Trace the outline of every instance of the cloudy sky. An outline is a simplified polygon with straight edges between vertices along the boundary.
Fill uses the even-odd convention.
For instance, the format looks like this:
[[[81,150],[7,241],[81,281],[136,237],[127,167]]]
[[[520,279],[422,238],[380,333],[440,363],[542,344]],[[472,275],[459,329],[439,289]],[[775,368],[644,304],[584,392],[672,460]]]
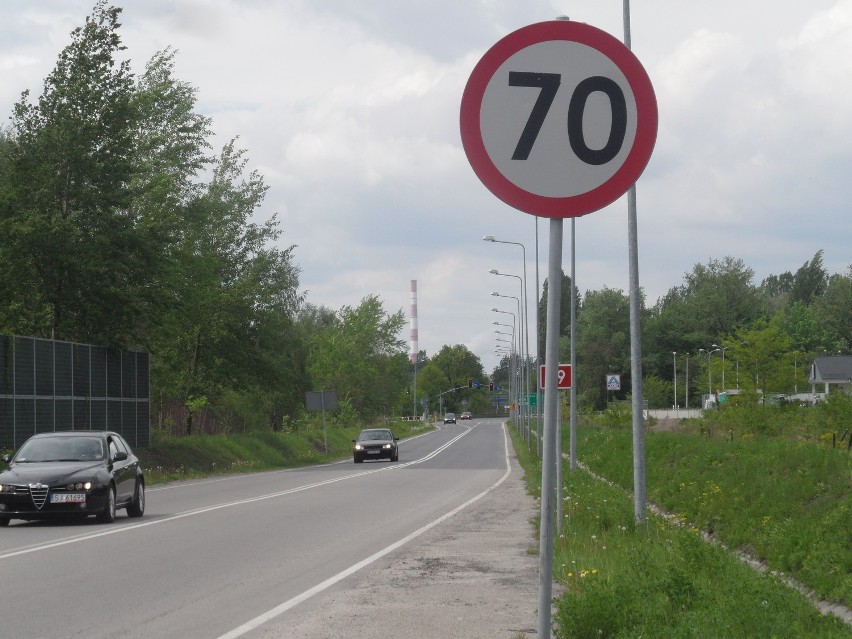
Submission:
[[[401,309],[408,317],[410,280],[418,280],[419,346],[432,356],[445,344],[465,344],[480,357],[488,372],[497,362],[493,321],[506,321],[490,309],[514,310],[516,300],[493,298],[491,292],[520,297],[520,280],[488,274],[490,269],[522,276],[522,249],[481,241],[486,234],[525,246],[531,319],[538,261],[539,283],[546,277],[549,222],[515,210],[495,198],[475,177],[462,148],[458,124],[462,91],[475,64],[494,43],[519,27],[565,15],[623,38],[623,2],[612,0],[125,0],[121,31],[136,74],[157,50],[177,49],[176,76],[198,88],[199,110],[213,118],[217,148],[235,136],[270,188],[260,219],[278,213],[285,245],[293,245],[309,302],[338,309],[376,293],[390,313]],[[822,248],[829,273],[846,272],[852,255],[852,0],[717,0],[713,2],[635,1],[631,3],[632,47],[651,77],[660,110],[656,149],[638,185],[639,278],[651,305],[698,263],[728,256],[739,258],[755,271],[756,285],[768,275],[795,270]],[[4,122],[24,89],[38,96],[73,28],[82,25],[95,0],[3,0],[0,4],[0,116]],[[628,291],[627,206],[625,198],[576,221],[576,273],[581,293],[606,287]],[[570,270],[570,224],[565,225],[564,269]]]

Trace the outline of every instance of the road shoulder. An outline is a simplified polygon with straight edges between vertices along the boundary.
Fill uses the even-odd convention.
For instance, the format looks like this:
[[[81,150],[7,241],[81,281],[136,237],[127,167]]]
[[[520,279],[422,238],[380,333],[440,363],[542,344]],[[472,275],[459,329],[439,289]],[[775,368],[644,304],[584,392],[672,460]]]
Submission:
[[[536,635],[538,586],[538,559],[533,522],[538,513],[537,501],[527,493],[521,470],[513,451],[510,456],[511,473],[507,479],[484,497],[336,588],[269,624],[263,636],[305,639],[324,639],[344,636],[348,639],[443,639],[450,636],[472,639],[520,639]]]

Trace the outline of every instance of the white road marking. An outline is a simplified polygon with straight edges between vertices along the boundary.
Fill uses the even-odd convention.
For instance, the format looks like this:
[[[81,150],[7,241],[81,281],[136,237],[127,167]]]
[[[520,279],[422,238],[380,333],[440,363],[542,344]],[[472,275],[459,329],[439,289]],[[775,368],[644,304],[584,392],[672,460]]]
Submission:
[[[355,478],[380,472],[390,471],[425,462],[433,458],[470,432],[467,430],[422,458],[407,462],[364,471],[271,493],[197,509],[158,519],[112,528],[106,530],[24,548],[0,554],[0,561],[11,558],[117,534],[124,533],[151,526],[158,525],[218,510],[275,498]]]
[[[287,601],[252,619],[238,627],[222,635],[217,639],[236,639],[268,622],[307,600],[311,597],[323,591],[411,541],[474,503],[498,487],[509,477],[511,470],[509,455],[508,437],[505,426],[503,426],[506,472],[498,481],[481,493],[410,534],[379,551]],[[436,454],[458,439],[458,437],[434,452],[431,456]]]

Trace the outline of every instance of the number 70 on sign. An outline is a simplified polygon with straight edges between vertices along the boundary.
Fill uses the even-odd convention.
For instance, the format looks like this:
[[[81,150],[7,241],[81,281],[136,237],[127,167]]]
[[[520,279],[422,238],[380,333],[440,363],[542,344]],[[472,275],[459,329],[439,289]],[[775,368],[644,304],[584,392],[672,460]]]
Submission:
[[[557,372],[557,389],[570,389],[572,386],[572,368],[570,364],[559,364]],[[546,389],[545,382],[545,365],[540,365],[540,384],[542,389]]]

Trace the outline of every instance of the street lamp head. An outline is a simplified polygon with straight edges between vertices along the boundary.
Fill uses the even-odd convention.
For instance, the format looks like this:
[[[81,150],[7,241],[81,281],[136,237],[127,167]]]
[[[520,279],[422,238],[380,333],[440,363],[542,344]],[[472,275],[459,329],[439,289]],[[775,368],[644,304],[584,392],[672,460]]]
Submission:
[[[489,273],[493,274],[498,275],[500,274],[498,269],[491,269],[490,268]]]
[[[493,235],[484,235],[482,239],[483,241],[487,241],[494,242],[495,240],[495,236]]]
[[[501,312],[500,310],[495,307],[492,307],[491,310],[493,312]]]
[[[499,292],[494,291],[490,293],[493,296],[501,296]]]

